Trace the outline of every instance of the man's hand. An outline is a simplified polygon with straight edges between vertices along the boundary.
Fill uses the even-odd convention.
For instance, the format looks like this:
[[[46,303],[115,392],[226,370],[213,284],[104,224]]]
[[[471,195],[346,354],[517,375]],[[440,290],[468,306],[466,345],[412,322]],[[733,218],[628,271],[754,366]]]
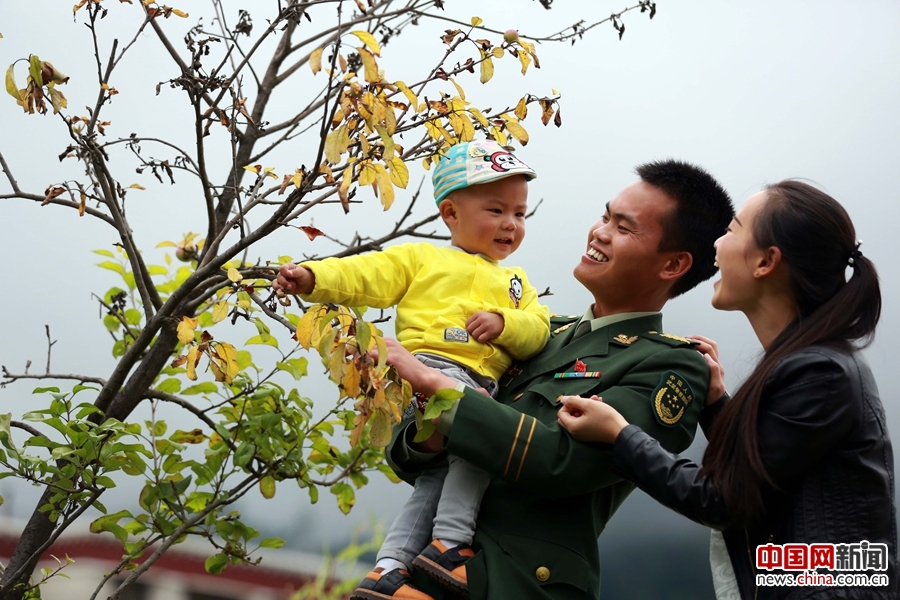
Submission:
[[[470,316],[466,323],[466,330],[478,342],[483,343],[494,339],[500,335],[504,329],[505,323],[504,319],[500,314],[483,311],[479,311]]]
[[[726,392],[724,377],[725,373],[723,368],[719,360],[717,343],[713,340],[700,335],[694,335],[687,338],[698,343],[695,348],[702,353],[704,358],[708,364],[710,369],[710,379],[708,392],[705,404],[707,406],[714,403],[722,397]]]
[[[595,395],[588,399],[576,396],[561,396],[560,401],[562,407],[558,412],[558,423],[567,430],[575,440],[613,444],[619,434],[628,424],[622,415]]]
[[[279,273],[271,286],[276,290],[280,290],[288,294],[308,294],[312,292],[315,286],[315,276],[311,271],[304,267],[291,263],[280,266]]]

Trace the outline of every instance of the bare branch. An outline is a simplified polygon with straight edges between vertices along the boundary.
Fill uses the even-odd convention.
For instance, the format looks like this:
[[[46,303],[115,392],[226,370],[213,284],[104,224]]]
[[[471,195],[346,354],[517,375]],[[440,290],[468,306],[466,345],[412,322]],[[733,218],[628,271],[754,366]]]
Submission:
[[[10,421],[10,426],[21,429],[27,432],[33,436],[38,437],[43,436],[42,433],[31,426],[25,423],[18,421],[12,420],[14,421]]]
[[[57,342],[55,341],[51,341],[49,325],[45,325],[45,331],[48,343],[47,354],[47,360],[45,373],[50,373],[51,355],[52,346]]]

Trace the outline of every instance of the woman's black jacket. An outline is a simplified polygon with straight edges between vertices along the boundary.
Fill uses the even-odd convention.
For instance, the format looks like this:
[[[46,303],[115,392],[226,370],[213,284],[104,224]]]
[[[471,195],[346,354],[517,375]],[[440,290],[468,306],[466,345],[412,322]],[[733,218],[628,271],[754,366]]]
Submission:
[[[743,599],[829,598],[900,600],[897,563],[897,533],[894,493],[893,457],[883,407],[870,369],[859,354],[816,345],[791,354],[777,364],[765,386],[758,417],[759,447],[764,467],[779,489],[763,489],[767,514],[755,525],[748,527],[734,525],[718,491],[696,463],[670,454],[639,428],[630,424],[620,433],[614,445],[614,470],[663,504],[697,522],[722,531]],[[854,544],[864,541],[888,545],[888,587],[756,587],[756,573],[769,573],[756,567],[756,547],[763,544],[812,543]],[[706,433],[727,397],[707,408],[701,423]]]

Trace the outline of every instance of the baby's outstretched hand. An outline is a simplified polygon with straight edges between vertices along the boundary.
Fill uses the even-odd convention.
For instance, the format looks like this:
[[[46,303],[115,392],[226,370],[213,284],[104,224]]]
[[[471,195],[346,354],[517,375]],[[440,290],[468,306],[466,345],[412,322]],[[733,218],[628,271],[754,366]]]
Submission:
[[[483,311],[479,311],[470,316],[466,323],[466,331],[477,341],[483,343],[494,339],[500,335],[504,329],[505,323],[504,319],[500,314]]]
[[[280,290],[289,294],[308,294],[314,289],[315,283],[315,279],[313,273],[304,267],[296,265],[292,263],[281,265],[278,275],[271,286],[276,290]]]

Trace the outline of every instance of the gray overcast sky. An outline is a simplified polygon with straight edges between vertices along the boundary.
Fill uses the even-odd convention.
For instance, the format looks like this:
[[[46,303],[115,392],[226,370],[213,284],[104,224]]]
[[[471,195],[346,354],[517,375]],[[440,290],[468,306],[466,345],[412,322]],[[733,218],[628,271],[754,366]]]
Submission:
[[[660,0],[656,19],[629,12],[622,42],[606,24],[574,46],[544,44],[538,48],[543,68],[522,77],[512,59],[498,60],[496,80],[482,87],[474,77],[460,79],[470,100],[481,107],[515,101],[526,92],[547,95],[553,87],[562,93],[563,128],[542,128],[535,113],[526,120],[532,142],[518,154],[540,173],[530,187],[531,201],[544,200],[519,251],[507,262],[525,267],[535,287],[553,289],[547,303],[555,313],[582,314],[591,298],[569,275],[584,249],[588,226],[600,216],[604,204],[634,178],[632,167],[645,161],[672,156],[701,164],[719,179],[739,204],[766,183],[793,176],[810,179],[844,203],[854,221],[865,252],[880,269],[885,308],[876,342],[866,352],[878,379],[892,431],[900,431],[900,375],[889,348],[900,333],[896,222],[900,214],[896,183],[900,123],[896,113],[900,98],[900,35],[900,2],[809,0],[736,2]],[[0,317],[0,363],[18,371],[29,358],[42,369],[46,354],[43,324],[50,324],[54,340],[53,371],[107,375],[111,368],[110,345],[91,296],[117,284],[113,274],[91,266],[100,261],[91,250],[110,246],[116,239],[103,225],[64,209],[5,199],[0,214],[0,253],[9,259]],[[73,22],[67,4],[34,0],[0,3],[0,67],[34,52],[73,78],[64,89],[74,113],[95,102],[96,78],[84,26]],[[111,137],[135,132],[179,138],[189,115],[182,95],[166,88],[156,97],[154,85],[176,75],[151,34],[142,36],[114,85],[121,93],[107,111]],[[0,105],[0,147],[23,188],[40,193],[52,182],[79,175],[77,164],[56,161],[67,142],[53,117],[26,116],[6,95]],[[666,311],[667,331],[678,334],[702,333],[718,339],[732,387],[755,361],[760,347],[742,315],[716,312],[709,306],[710,282],[671,303]],[[190,184],[173,187],[133,174],[148,190],[129,194],[129,213],[141,248],[162,262],[155,243],[203,228],[201,201]],[[583,18],[591,22],[625,6],[627,2],[557,0],[549,13],[536,2],[446,0],[447,13],[464,20],[477,13],[492,27],[536,35],[554,31]],[[299,529],[321,534],[323,526],[347,531],[351,522],[365,522],[370,512],[392,515],[404,490],[378,482],[363,490],[350,519],[339,518],[329,496],[311,511],[303,494],[276,498],[279,515]],[[381,62],[389,78],[414,79],[440,56],[440,22],[426,19],[386,48]],[[348,217],[327,209],[315,214],[315,225],[331,233],[387,229],[398,217],[398,208],[384,214],[366,189],[367,205],[355,206]],[[255,250],[254,258],[332,252],[326,241],[309,242],[295,230],[285,230]],[[31,384],[21,382],[0,391],[0,412],[22,413],[43,400],[30,396]],[[164,22],[174,42],[210,5],[204,0],[182,0],[174,5],[191,13],[191,19]],[[27,515],[31,490],[14,490],[6,479],[0,489],[7,502],[0,515]],[[136,7],[109,1],[108,26],[127,28],[134,22]],[[284,153],[265,163],[284,174],[309,158],[296,145],[293,154]],[[335,392],[317,378],[303,393],[330,400]],[[266,518],[273,506],[256,500],[244,509]],[[106,28],[101,53],[106,57],[113,29]],[[627,526],[644,532],[651,527],[632,520]],[[0,194],[10,191],[6,180],[0,180]],[[423,215],[433,207],[427,201],[418,208]]]

